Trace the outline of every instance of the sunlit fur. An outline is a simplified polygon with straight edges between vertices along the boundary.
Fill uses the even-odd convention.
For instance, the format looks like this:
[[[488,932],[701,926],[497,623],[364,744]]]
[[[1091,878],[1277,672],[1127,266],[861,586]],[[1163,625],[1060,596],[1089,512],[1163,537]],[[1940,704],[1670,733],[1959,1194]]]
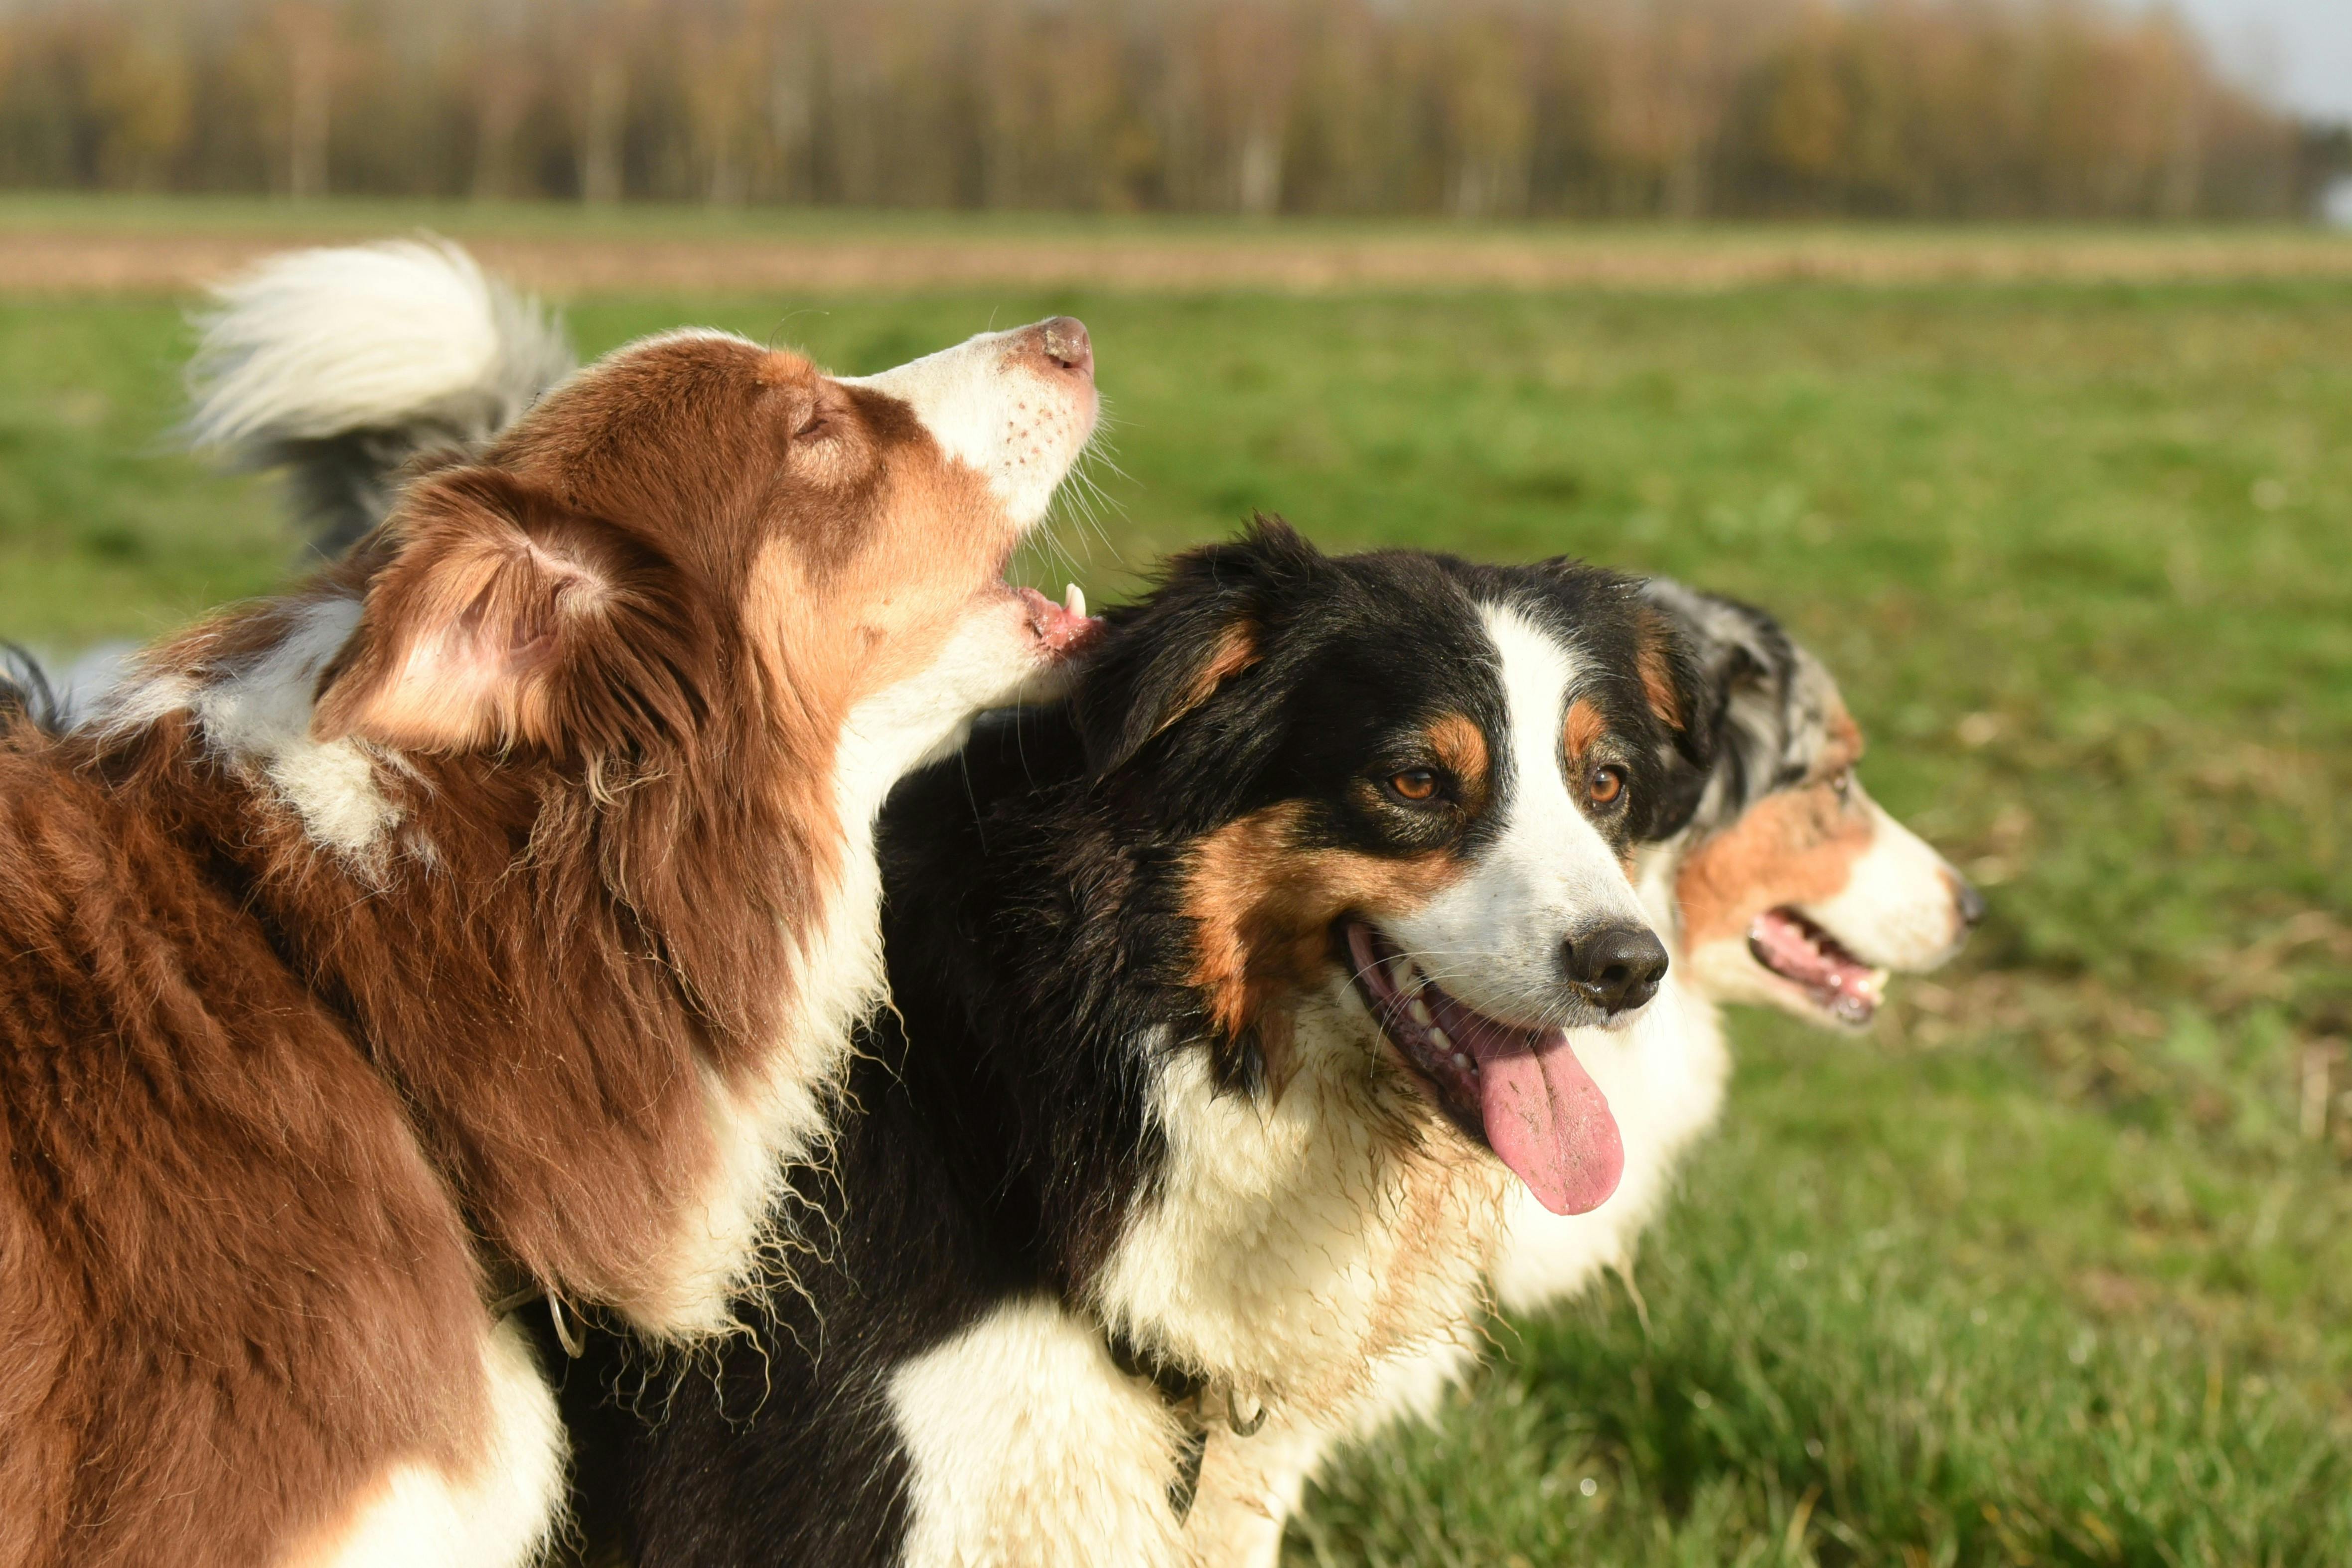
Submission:
[[[566,1396],[583,1457],[584,1525],[641,1563],[1173,1563],[1187,1557],[1178,1492],[1191,1423],[1319,1433],[1360,1409],[1388,1362],[1474,1342],[1516,1177],[1402,1056],[1368,1010],[1338,931],[1359,916],[1411,937],[1457,888],[1482,888],[1415,957],[1517,1017],[1565,1008],[1562,939],[1597,916],[1638,906],[1622,865],[1637,841],[1676,826],[1705,747],[1666,716],[1642,672],[1644,647],[1661,649],[1678,714],[1701,708],[1696,674],[1673,644],[1647,642],[1643,605],[1623,579],[1569,563],[1501,570],[1401,552],[1331,559],[1270,524],[1173,564],[1165,586],[1111,622],[1067,701],[987,720],[961,756],[908,779],[886,812],[882,842],[893,1009],[875,1021],[829,1166],[795,1176],[795,1193],[840,1215],[793,1295],[760,1304],[755,1341],[722,1345],[715,1392],[691,1375],[647,1409],[633,1350],[603,1336]],[[1604,805],[1571,796],[1567,713],[1580,699],[1601,716],[1586,745],[1624,760],[1626,791]],[[1381,792],[1397,770],[1444,766],[1449,777],[1419,803]],[[1591,1040],[1638,1055],[1647,1016]],[[1193,1390],[1181,1410],[1142,1368]]]
[[[521,1289],[611,1308],[650,1334],[682,1340],[730,1326],[730,1300],[776,1281],[767,1224],[783,1165],[820,1148],[856,1019],[881,988],[871,821],[896,777],[956,740],[977,708],[1055,684],[1056,618],[1002,584],[1003,562],[1085,440],[1095,402],[1083,329],[1065,319],[989,337],[899,393],[833,381],[798,356],[718,333],[676,333],[624,349],[565,381],[480,447],[402,476],[383,522],[346,558],[293,593],[223,614],[150,652],[97,708],[54,734],[26,701],[0,706],[0,1566],[509,1563],[530,1559],[556,1524],[562,1448],[531,1349],[488,1304]],[[1003,409],[992,441],[928,428],[932,399]]]
[[[200,341],[187,374],[194,404],[185,433],[195,446],[243,468],[284,470],[301,531],[321,558],[338,555],[388,513],[404,465],[436,449],[478,452],[574,368],[574,356],[560,325],[542,306],[484,275],[463,250],[444,242],[411,240],[286,253],[218,286],[194,320]]]
[[[1717,1119],[1730,1064],[1718,1008],[1725,1002],[1760,1001],[1826,1024],[1824,1011],[1750,956],[1744,932],[1760,911],[1794,903],[1862,957],[1905,972],[1933,967],[1954,952],[1980,908],[1956,872],[1853,786],[1836,787],[1861,757],[1861,738],[1824,667],[1759,611],[1665,581],[1652,582],[1649,598],[1675,621],[1704,667],[1718,745],[1690,823],[1639,853],[1637,883],[1654,923],[1675,952],[1665,988],[1644,1018],[1638,1050],[1586,1053],[1623,1132],[1627,1163],[1618,1191],[1596,1211],[1570,1217],[1549,1213],[1521,1191],[1507,1197],[1509,1214],[1489,1271],[1499,1305],[1536,1312],[1582,1291],[1607,1270],[1630,1270],[1639,1234],[1668,1197],[1682,1156]],[[1282,1527],[1314,1469],[1339,1440],[1368,1435],[1404,1416],[1436,1419],[1442,1394],[1476,1361],[1484,1343],[1467,1336],[1390,1360],[1371,1394],[1344,1422],[1322,1430],[1270,1430],[1249,1439],[1213,1439],[1185,1549],[1200,1563],[1271,1564],[1278,1556]]]

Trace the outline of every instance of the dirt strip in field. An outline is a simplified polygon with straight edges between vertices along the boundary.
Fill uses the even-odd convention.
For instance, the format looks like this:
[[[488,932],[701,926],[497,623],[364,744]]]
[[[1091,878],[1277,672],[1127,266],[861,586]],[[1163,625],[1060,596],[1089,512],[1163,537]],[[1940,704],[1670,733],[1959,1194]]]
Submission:
[[[1785,238],[1749,229],[1715,241],[1701,234],[1513,238],[1270,236],[1265,239],[691,239],[471,236],[466,243],[487,266],[552,294],[668,292],[849,293],[1011,287],[1184,292],[1612,288],[1708,290],[1793,281],[1890,285],[1948,282],[2154,282],[2299,277],[2352,277],[2352,239],[2324,235],[1792,235]],[[274,251],[351,235],[0,233],[0,294],[179,293],[205,286]]]

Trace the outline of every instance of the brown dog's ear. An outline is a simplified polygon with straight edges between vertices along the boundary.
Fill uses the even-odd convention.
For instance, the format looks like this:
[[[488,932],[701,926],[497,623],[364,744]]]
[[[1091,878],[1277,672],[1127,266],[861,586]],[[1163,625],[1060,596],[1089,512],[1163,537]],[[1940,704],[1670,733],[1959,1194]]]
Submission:
[[[581,702],[603,683],[610,702],[642,717],[682,718],[674,681],[656,681],[669,691],[635,690],[649,654],[658,673],[662,649],[627,646],[642,625],[658,568],[634,541],[495,469],[471,467],[432,476],[411,489],[392,530],[392,559],[372,577],[358,628],[321,681],[311,731],[320,741],[352,737],[394,748],[444,752],[528,746],[559,748],[622,737],[579,732],[596,716]]]

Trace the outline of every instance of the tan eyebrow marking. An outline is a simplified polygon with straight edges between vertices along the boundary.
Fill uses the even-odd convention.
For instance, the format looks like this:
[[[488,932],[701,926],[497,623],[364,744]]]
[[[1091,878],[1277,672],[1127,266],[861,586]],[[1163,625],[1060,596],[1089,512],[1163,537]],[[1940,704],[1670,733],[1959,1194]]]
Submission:
[[[1841,704],[1829,716],[1825,724],[1825,740],[1823,751],[1810,778],[1827,778],[1853,766],[1864,752],[1864,741],[1858,726],[1847,710]]]
[[[1579,697],[1569,706],[1563,727],[1563,737],[1568,756],[1571,761],[1580,761],[1606,730],[1606,722],[1599,708],[1588,699]]]
[[[1464,809],[1475,813],[1484,808],[1489,787],[1490,759],[1486,737],[1476,725],[1461,713],[1449,713],[1432,722],[1426,732],[1433,753],[1455,777],[1461,785]]]

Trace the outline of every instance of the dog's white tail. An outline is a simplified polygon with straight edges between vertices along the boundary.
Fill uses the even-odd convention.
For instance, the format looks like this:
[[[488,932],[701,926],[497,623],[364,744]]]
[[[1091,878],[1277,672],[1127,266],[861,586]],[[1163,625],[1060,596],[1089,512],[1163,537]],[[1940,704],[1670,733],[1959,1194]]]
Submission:
[[[305,533],[323,554],[336,553],[381,519],[390,506],[403,465],[421,451],[443,447],[475,450],[487,444],[575,366],[575,356],[559,322],[538,302],[487,277],[465,251],[443,240],[413,240],[296,252],[275,257],[213,291],[212,304],[194,319],[202,340],[186,374],[193,407],[186,429],[192,444],[244,468],[286,467],[293,483],[292,502]]]

